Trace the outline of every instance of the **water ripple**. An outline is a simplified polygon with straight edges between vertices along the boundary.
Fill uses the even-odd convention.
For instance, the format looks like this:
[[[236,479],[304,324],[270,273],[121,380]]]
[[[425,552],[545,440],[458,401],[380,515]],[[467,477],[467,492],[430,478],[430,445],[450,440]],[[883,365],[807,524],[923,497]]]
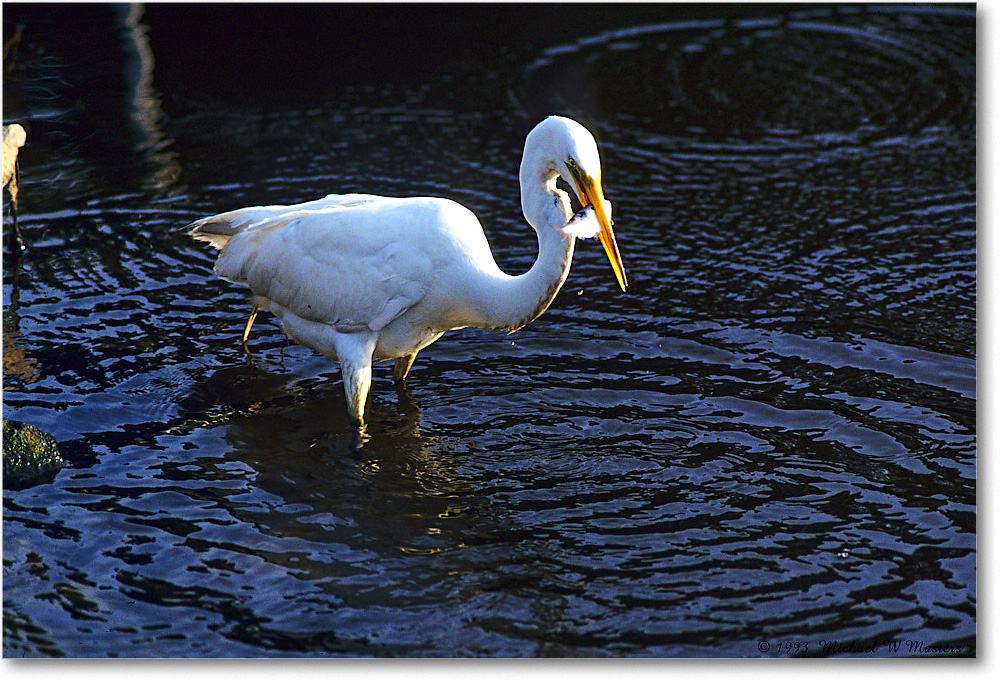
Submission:
[[[547,48],[509,46],[499,64],[474,60],[439,83],[351,88],[304,108],[254,109],[198,102],[173,91],[164,97],[173,182],[140,182],[142,159],[125,164],[125,179],[95,139],[75,145],[69,104],[37,128],[22,165],[21,224],[31,247],[20,260],[4,259],[4,415],[37,424],[54,435],[69,463],[53,480],[3,494],[5,656],[759,656],[759,641],[808,640],[819,657],[823,641],[924,640],[976,653],[976,349],[975,14],[964,7],[773,8],[780,15],[649,22]],[[600,247],[582,242],[566,284],[544,316],[516,333],[456,330],[420,354],[405,388],[392,385],[389,365],[377,366],[365,435],[348,422],[338,371],[325,358],[287,342],[270,316],[258,318],[247,358],[238,341],[248,308],[245,292],[212,276],[213,257],[180,229],[192,218],[244,205],[295,202],[334,192],[434,193],[461,200],[479,215],[501,266],[514,273],[530,267],[537,244],[520,215],[515,174],[527,121],[511,115],[510,95],[530,119],[555,112],[579,116],[598,133],[630,289],[619,294]],[[157,83],[179,77],[162,58]]]

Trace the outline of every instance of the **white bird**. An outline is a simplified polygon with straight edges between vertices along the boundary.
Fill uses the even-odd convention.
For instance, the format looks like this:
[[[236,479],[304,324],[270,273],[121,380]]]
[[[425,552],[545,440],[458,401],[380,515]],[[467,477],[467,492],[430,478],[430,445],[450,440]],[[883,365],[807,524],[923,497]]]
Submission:
[[[362,422],[374,361],[395,360],[394,379],[403,381],[417,353],[449,330],[470,327],[517,330],[539,316],[550,304],[568,276],[576,236],[598,236],[623,292],[627,284],[601,183],[601,163],[595,139],[582,125],[568,118],[550,116],[535,126],[526,138],[520,171],[522,213],[538,235],[539,255],[530,270],[518,276],[507,275],[497,266],[479,220],[470,210],[451,200],[427,197],[392,198],[360,194],[333,195],[297,205],[244,208],[192,222],[190,235],[221,250],[213,270],[219,277],[250,287],[252,312],[244,330],[244,343],[259,307],[274,312],[287,336],[341,364],[350,416]],[[574,219],[569,195],[556,185],[560,177],[574,190],[585,210]]]
[[[2,165],[3,187],[7,189],[11,198],[11,213],[16,245],[18,250],[24,250],[24,243],[18,225],[18,212],[17,208],[19,175],[18,168],[18,151],[26,143],[26,133],[23,127],[18,124],[2,126]]]

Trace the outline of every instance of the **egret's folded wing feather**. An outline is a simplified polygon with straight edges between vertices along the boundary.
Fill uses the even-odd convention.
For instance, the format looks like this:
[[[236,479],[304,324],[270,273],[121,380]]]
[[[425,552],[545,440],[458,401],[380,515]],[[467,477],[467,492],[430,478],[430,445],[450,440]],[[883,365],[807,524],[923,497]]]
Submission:
[[[295,211],[257,222],[232,237],[218,258],[214,271],[221,277],[249,285],[254,293],[277,303],[301,318],[330,325],[339,331],[379,330],[423,298],[434,267],[433,258],[421,248],[419,239],[413,239],[414,230],[419,228],[412,212],[400,211],[398,206],[353,194],[356,199],[328,205],[325,209]]]
[[[321,199],[290,205],[274,205],[243,208],[196,220],[188,226],[189,234],[195,239],[209,243],[218,250],[224,248],[231,237],[255,224],[280,218],[297,212],[327,210],[334,208],[352,208],[384,199],[375,195],[359,194],[347,194],[341,195],[331,194]]]

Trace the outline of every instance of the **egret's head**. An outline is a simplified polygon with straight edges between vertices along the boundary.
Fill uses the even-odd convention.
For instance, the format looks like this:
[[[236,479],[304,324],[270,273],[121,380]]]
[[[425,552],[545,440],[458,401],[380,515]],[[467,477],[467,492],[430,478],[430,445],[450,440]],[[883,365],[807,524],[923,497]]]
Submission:
[[[585,127],[571,119],[555,116],[550,116],[537,125],[529,135],[529,140],[534,136],[544,138],[558,174],[573,190],[583,206],[592,205],[600,227],[598,237],[608,257],[619,285],[625,292],[627,281],[612,227],[612,222],[606,212],[601,179],[601,162],[595,139]]]

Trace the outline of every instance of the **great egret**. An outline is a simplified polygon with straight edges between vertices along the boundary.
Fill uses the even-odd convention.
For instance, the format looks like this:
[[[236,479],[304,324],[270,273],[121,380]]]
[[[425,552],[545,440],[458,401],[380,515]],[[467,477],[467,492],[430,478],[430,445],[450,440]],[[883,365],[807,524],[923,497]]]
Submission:
[[[454,201],[430,197],[392,198],[360,194],[335,195],[296,205],[245,208],[198,220],[190,225],[190,235],[221,250],[214,268],[217,276],[250,287],[252,312],[244,330],[244,343],[258,309],[264,306],[277,316],[289,338],[341,363],[350,415],[361,422],[370,385],[373,361],[395,360],[394,379],[404,380],[418,352],[449,330],[470,327],[517,330],[539,316],[549,305],[569,274],[576,236],[598,236],[623,292],[628,286],[601,183],[601,163],[595,139],[579,122],[552,115],[533,127],[526,139],[519,175],[523,215],[538,234],[539,254],[533,266],[523,275],[509,276],[497,266],[479,220],[471,211]],[[574,219],[569,195],[556,186],[560,177],[574,190],[585,209]]]

